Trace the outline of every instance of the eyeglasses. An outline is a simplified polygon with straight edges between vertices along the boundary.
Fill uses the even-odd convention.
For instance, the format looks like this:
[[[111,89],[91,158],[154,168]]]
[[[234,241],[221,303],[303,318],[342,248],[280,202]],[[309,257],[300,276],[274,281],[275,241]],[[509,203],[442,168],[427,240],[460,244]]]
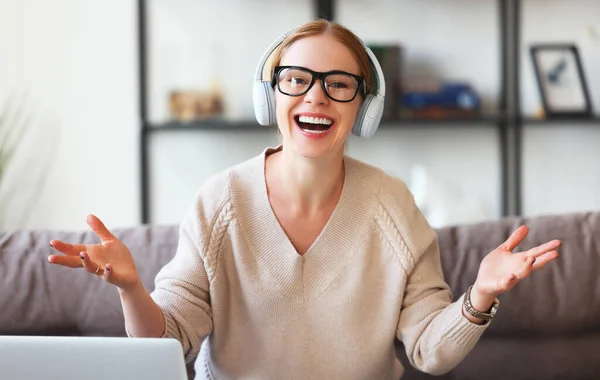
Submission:
[[[274,70],[272,86],[277,85],[278,90],[282,93],[289,96],[300,96],[306,94],[312,87],[318,78],[321,82],[321,86],[325,94],[331,99],[338,102],[350,102],[355,98],[360,88],[364,88],[364,77],[338,70],[326,72],[316,72],[304,67],[294,66],[277,66]]]

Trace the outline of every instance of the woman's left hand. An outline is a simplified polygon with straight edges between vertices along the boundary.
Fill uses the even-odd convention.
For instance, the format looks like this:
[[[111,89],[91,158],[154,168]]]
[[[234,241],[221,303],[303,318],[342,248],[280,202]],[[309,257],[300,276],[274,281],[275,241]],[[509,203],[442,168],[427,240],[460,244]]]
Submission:
[[[523,252],[514,253],[512,252],[526,236],[529,230],[526,226],[519,226],[506,241],[488,255],[482,260],[476,281],[474,285],[473,290],[479,297],[493,300],[497,296],[510,290],[522,280],[528,277],[532,272],[541,268],[553,260],[557,258],[559,254],[556,250],[561,244],[561,240],[553,240]]]

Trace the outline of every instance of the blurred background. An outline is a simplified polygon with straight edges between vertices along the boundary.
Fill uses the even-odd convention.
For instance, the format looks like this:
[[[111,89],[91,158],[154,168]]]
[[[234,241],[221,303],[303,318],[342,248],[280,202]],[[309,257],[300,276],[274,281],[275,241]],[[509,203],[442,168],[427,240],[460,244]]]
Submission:
[[[25,228],[75,230],[87,229],[84,216],[94,212],[112,228],[146,224],[178,224],[200,186],[212,175],[253,156],[278,142],[274,129],[257,125],[252,108],[253,75],[262,53],[281,34],[321,15],[349,27],[376,51],[385,69],[388,86],[386,117],[375,136],[367,140],[351,137],[347,154],[377,166],[406,182],[433,227],[520,215],[528,216],[600,210],[600,45],[600,0],[201,0],[0,0],[0,231]],[[551,43],[549,59],[539,56],[539,77],[531,47]],[[565,79],[550,88],[543,79],[559,77],[563,71]],[[561,99],[581,99],[581,104],[561,104]],[[557,57],[561,63],[543,64]]]

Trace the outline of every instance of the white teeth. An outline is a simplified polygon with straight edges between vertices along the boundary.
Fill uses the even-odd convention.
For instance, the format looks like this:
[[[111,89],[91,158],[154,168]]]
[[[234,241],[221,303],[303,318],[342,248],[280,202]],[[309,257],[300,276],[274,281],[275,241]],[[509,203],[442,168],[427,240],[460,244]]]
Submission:
[[[333,120],[325,118],[312,117],[304,116],[300,116],[299,119],[300,122],[314,124],[329,125],[333,124]]]
[[[326,133],[329,131],[327,130],[317,130],[303,129],[304,132],[312,134],[321,134]]]

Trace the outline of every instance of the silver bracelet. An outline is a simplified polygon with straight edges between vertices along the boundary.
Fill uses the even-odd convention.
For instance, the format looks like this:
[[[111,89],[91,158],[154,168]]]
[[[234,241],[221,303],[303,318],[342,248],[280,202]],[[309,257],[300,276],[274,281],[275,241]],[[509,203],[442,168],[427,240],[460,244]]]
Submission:
[[[490,309],[487,313],[479,311],[474,308],[471,303],[470,297],[473,286],[472,284],[467,290],[464,299],[463,305],[466,312],[473,317],[481,319],[485,321],[486,323],[492,320],[496,313],[499,305],[499,301],[496,297]]]

